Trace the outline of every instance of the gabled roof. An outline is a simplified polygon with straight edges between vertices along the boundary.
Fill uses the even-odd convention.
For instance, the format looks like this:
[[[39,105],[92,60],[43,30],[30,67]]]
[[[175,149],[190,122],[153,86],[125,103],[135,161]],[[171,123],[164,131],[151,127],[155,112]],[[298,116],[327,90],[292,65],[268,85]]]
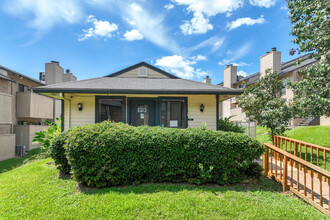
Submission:
[[[14,75],[25,78],[26,79],[30,80],[41,85],[45,85],[45,83],[43,83],[40,81],[28,76],[18,72],[10,69],[1,65],[0,64],[0,69],[2,69],[8,72],[9,72]]]
[[[110,74],[105,77],[115,77],[120,75],[129,71],[143,66],[149,68],[153,70],[170,78],[178,79],[179,77],[176,76],[158,68],[152,65],[142,61],[142,62],[136,64],[128,67],[126,68],[111,74]]]
[[[154,78],[137,78],[103,77],[90,79],[56,84],[35,88],[33,92],[42,93],[97,93],[130,94],[221,94],[238,95],[244,92],[242,90],[223,87],[185,79],[171,78],[158,79]]]

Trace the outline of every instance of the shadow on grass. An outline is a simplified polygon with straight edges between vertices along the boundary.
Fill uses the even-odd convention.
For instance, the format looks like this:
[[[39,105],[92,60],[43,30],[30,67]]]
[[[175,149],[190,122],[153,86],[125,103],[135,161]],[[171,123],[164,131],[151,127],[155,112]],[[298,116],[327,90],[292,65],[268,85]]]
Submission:
[[[260,181],[253,183],[229,185],[206,184],[201,186],[191,184],[183,183],[149,183],[137,185],[116,187],[102,188],[101,189],[88,187],[83,185],[79,185],[79,188],[82,193],[88,195],[98,195],[107,194],[112,192],[124,194],[148,194],[164,192],[164,191],[171,192],[190,191],[213,192],[213,193],[230,191],[245,192],[249,191],[250,192],[260,191],[279,192],[281,191],[281,187],[278,183],[273,180],[266,177],[261,177]]]
[[[39,148],[35,148],[37,149],[30,150],[27,154],[27,155],[23,157],[10,159],[3,161],[0,162],[0,173],[3,173],[11,170],[21,166],[26,163],[35,159],[37,155],[41,152],[41,149]]]

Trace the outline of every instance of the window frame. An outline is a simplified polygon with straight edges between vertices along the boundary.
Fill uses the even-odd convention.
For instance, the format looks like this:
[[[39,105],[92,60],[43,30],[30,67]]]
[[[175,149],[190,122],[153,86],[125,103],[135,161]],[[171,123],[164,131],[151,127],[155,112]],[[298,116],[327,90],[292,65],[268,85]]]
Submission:
[[[99,121],[99,100],[102,99],[122,99],[123,101],[123,123],[127,123],[126,112],[126,96],[95,96],[95,123],[99,123],[102,121]]]
[[[164,101],[170,101],[183,100],[184,102],[185,108],[185,112],[183,113],[185,116],[184,126],[180,127],[176,127],[179,128],[188,128],[188,98],[186,97],[158,97],[159,103],[159,126],[161,126],[161,103]],[[166,128],[170,128],[172,127],[168,127]]]

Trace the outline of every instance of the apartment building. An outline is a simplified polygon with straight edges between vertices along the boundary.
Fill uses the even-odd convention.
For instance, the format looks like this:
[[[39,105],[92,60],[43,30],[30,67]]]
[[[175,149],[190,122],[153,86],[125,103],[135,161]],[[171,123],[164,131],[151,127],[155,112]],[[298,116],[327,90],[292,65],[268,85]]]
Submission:
[[[310,57],[310,55],[305,55],[295,59],[290,60],[285,62],[281,62],[281,52],[276,50],[275,46],[271,51],[267,53],[260,57],[260,71],[245,77],[237,75],[237,67],[231,64],[227,65],[224,71],[224,75],[223,82],[218,84],[225,87],[234,88],[244,88],[252,85],[258,81],[261,77],[265,76],[266,70],[269,69],[279,74],[279,77],[282,79],[284,86],[289,79],[292,82],[299,81],[301,78],[301,74],[299,71],[317,62],[315,59]],[[231,121],[246,121],[246,117],[244,108],[239,107],[239,103],[237,102],[236,98],[233,98],[220,102],[220,114],[221,118],[229,117],[232,116]],[[290,126],[309,125],[330,125],[330,119],[325,117],[316,118],[312,117],[305,118],[293,119]],[[284,87],[281,92],[282,97],[286,99],[292,99],[294,95],[292,91]],[[298,66],[296,63],[297,59],[301,59],[301,62]]]
[[[67,70],[64,75],[64,70],[57,61],[53,61],[45,64],[45,72],[41,72],[39,80],[35,79],[6,67],[0,65],[0,161],[15,157],[15,145],[22,145],[26,147],[26,151],[39,147],[38,144],[32,142],[35,132],[43,130],[47,127],[44,121],[47,120],[54,121],[61,113],[61,103],[56,100],[39,94],[33,93],[33,89],[36,87],[63,82],[73,81],[77,80],[75,76]]]

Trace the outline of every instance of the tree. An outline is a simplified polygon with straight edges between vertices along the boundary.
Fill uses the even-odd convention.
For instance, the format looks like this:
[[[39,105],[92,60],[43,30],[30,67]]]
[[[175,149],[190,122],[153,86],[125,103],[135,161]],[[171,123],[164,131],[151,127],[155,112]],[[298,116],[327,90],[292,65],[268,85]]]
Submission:
[[[312,0],[308,1],[304,0],[287,0],[289,11],[290,9],[290,20],[293,25],[291,29],[291,35],[295,37],[292,42],[299,45],[298,52],[311,52],[312,56],[319,62],[316,64],[307,68],[300,73],[302,77],[301,81],[288,83],[289,88],[293,90],[294,93],[293,104],[295,115],[302,117],[311,115],[316,117],[324,115],[330,117],[330,27],[330,6],[329,1],[321,0]],[[291,49],[290,53],[291,55],[295,54],[296,50]]]
[[[283,87],[282,80],[279,78],[277,73],[270,72],[270,70],[266,70],[266,75],[254,84],[244,89],[244,93],[236,98],[239,102],[239,106],[245,109],[246,115],[249,121],[254,121],[258,123],[258,125],[265,126],[271,130],[270,135],[274,144],[274,135],[280,135],[284,133],[288,126],[292,117],[292,111],[289,103],[285,99],[281,98],[281,90]]]
[[[61,128],[60,123],[61,125],[61,120],[60,118],[56,118],[56,119],[58,122],[58,124],[55,123],[47,120],[44,121],[47,123],[48,127],[42,131],[38,132],[35,132],[35,136],[36,135],[32,141],[41,144],[41,146],[42,152],[46,152],[49,148],[53,142],[56,137],[60,134],[61,134]]]

